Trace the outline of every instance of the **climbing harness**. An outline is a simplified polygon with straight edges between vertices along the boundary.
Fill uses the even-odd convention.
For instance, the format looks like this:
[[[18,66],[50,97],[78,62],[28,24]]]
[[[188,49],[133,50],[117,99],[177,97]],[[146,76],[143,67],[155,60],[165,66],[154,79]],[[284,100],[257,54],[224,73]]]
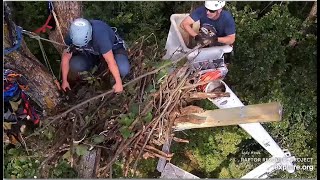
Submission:
[[[116,40],[114,44],[112,45],[115,46],[119,44],[122,44],[123,47],[126,51],[128,48],[125,42],[119,35],[117,32],[117,28],[115,27],[111,27],[113,30],[115,34]]]

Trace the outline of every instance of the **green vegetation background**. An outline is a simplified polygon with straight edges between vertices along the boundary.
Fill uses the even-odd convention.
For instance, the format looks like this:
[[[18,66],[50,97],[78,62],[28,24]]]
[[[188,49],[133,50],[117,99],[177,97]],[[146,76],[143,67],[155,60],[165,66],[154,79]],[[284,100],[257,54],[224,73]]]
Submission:
[[[239,98],[246,104],[253,104],[277,101],[284,106],[283,120],[280,122],[264,124],[264,126],[281,148],[290,150],[291,154],[298,158],[312,158],[312,162],[298,162],[297,165],[310,165],[313,169],[297,171],[293,174],[278,172],[272,177],[283,178],[316,178],[317,170],[317,123],[316,118],[317,94],[317,78],[316,74],[317,58],[317,38],[316,34],[317,24],[313,22],[304,23],[305,18],[307,17],[313,2],[228,2],[227,7],[235,17],[237,33],[233,59],[226,81]],[[269,157],[268,153],[247,134],[244,130],[237,126],[182,131],[177,136],[191,140],[189,144],[173,144],[171,148],[175,154],[172,163],[202,178],[240,178],[262,162],[245,162],[240,158],[258,157]],[[104,20],[113,26],[117,27],[120,33],[129,44],[143,35],[148,35],[153,32],[157,37],[159,46],[164,48],[170,25],[170,15],[176,13],[189,13],[192,8],[199,6],[203,2],[124,2],[88,2],[83,2],[84,17]],[[38,168],[40,164],[42,155],[34,154],[28,157],[21,149],[13,149],[4,152],[4,178],[32,178],[38,175]],[[43,25],[47,17],[47,2],[13,2],[13,12],[15,23],[27,30],[32,31]],[[141,161],[138,177],[158,178],[160,174],[155,171],[157,159]],[[51,177],[58,178],[68,178],[77,177],[76,172],[62,159],[57,167],[51,170]],[[44,42],[49,56],[56,72],[58,72],[59,56],[51,44]],[[42,61],[42,56],[39,48],[33,39],[25,38],[31,51]],[[207,101],[195,102],[206,109],[215,109],[213,105]],[[121,165],[117,163],[114,167],[114,177],[121,177]],[[289,41],[293,38],[297,39],[298,44],[294,47],[288,47]],[[306,34],[301,33],[302,28],[308,29]]]

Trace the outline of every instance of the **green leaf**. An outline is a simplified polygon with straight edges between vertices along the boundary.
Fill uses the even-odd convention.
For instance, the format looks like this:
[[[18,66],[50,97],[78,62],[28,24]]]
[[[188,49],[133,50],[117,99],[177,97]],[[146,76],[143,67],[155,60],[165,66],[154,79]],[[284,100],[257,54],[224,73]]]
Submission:
[[[119,131],[121,132],[122,136],[126,139],[132,136],[133,135],[131,131],[126,127],[121,127]]]
[[[70,156],[71,158],[71,153],[69,149],[62,157],[64,159],[69,160]]]
[[[139,114],[139,105],[136,103],[132,103],[129,108],[130,113],[134,114],[132,115],[135,116]]]
[[[155,87],[151,84],[149,84],[146,89],[145,91],[148,92],[152,91],[154,88]]]
[[[94,136],[93,141],[96,145],[97,144],[104,142],[105,138],[105,136],[103,135],[99,135],[95,137]]]
[[[45,134],[46,136],[50,141],[53,137],[53,134],[49,129],[48,132],[47,130]]]
[[[86,154],[88,150],[88,147],[84,145],[80,145],[76,146],[76,154],[79,156]]]
[[[129,116],[125,116],[120,119],[120,123],[125,126],[129,126],[133,121],[133,119],[128,117]]]
[[[151,112],[148,112],[144,118],[144,120],[147,124],[148,123],[152,120],[153,117]]]
[[[8,154],[12,155],[16,154],[17,150],[13,148],[11,149],[9,149]]]
[[[22,157],[24,156],[20,157],[19,161],[23,163],[24,162],[26,161],[26,157]]]

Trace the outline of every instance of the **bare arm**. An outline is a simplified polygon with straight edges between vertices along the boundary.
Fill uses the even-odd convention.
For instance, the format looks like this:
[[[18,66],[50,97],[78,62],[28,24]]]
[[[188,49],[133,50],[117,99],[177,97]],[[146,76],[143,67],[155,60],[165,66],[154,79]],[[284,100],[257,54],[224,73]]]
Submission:
[[[197,34],[192,27],[192,25],[195,21],[189,16],[188,16],[181,22],[180,27],[187,32],[190,36],[195,37]],[[234,43],[235,41],[235,34],[233,34],[223,37],[218,37],[218,42],[221,43],[230,45]]]
[[[195,37],[197,34],[192,27],[192,26],[195,21],[189,16],[188,16],[181,22],[180,27],[187,32],[190,36]]]
[[[230,45],[234,43],[235,41],[235,34],[231,34],[233,35],[229,35],[224,37],[218,37],[218,42],[221,43]]]
[[[67,79],[69,71],[69,63],[72,56],[72,52],[68,53],[67,50],[64,50],[63,54],[62,55],[61,65],[62,75],[62,81],[68,82],[67,81]]]
[[[114,88],[115,92],[121,92],[123,89],[122,81],[120,75],[119,69],[115,60],[114,55],[112,51],[113,50],[111,50],[104,54],[103,55],[103,56],[108,65],[109,69],[113,76],[116,82]]]

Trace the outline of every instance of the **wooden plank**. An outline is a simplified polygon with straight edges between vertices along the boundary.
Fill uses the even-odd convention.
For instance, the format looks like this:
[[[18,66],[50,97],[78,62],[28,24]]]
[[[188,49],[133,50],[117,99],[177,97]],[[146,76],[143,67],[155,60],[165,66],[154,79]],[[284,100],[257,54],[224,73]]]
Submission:
[[[188,129],[201,128],[221,126],[234,125],[250,123],[263,122],[268,122],[281,121],[282,113],[282,107],[280,103],[276,102],[271,102],[273,103],[268,103],[253,105],[244,106],[240,107],[223,109],[212,110],[201,112],[196,113],[194,112],[186,114],[182,114],[182,115],[175,119],[174,128],[177,131]]]

